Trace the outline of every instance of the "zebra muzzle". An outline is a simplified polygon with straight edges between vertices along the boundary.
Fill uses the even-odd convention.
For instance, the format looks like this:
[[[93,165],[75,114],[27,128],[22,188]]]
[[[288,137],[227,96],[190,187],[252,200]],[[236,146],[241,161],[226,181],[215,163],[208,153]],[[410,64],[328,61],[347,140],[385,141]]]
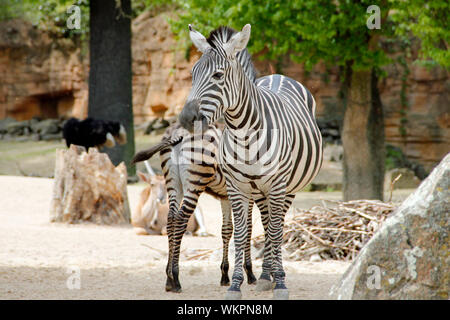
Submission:
[[[200,120],[202,116],[199,111],[200,105],[200,101],[197,99],[193,99],[195,100],[188,101],[183,108],[179,116],[179,121],[182,126],[187,130],[191,132],[198,129],[199,124],[197,124],[199,120]]]

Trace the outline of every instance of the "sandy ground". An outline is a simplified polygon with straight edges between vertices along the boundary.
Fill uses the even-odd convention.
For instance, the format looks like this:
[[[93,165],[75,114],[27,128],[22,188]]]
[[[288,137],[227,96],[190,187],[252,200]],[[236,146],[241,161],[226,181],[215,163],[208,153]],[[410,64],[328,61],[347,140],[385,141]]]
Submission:
[[[164,292],[167,238],[163,236],[136,236],[131,226],[98,226],[90,224],[67,225],[49,222],[49,212],[53,183],[53,179],[9,176],[0,176],[0,299],[222,299],[227,288],[219,285],[220,278],[221,242],[220,233],[221,221],[220,204],[211,197],[203,194],[200,203],[203,210],[207,229],[213,236],[205,237],[186,236],[183,240],[182,249],[180,279],[183,289],[182,294]],[[284,265],[291,299],[327,299],[329,290],[348,266],[347,262],[330,261],[318,262],[298,262],[286,261]],[[296,203],[308,207],[323,198],[340,199],[340,192],[306,193],[297,197]],[[245,283],[242,287],[243,299],[271,299],[272,292],[260,293]],[[135,208],[142,185],[133,185],[128,187],[131,211]],[[203,260],[187,260],[204,248],[217,249]],[[255,225],[252,236],[260,234],[262,230],[258,211],[253,218]],[[257,278],[261,271],[261,259],[254,259],[254,271]],[[72,281],[79,276],[80,289],[73,288]]]

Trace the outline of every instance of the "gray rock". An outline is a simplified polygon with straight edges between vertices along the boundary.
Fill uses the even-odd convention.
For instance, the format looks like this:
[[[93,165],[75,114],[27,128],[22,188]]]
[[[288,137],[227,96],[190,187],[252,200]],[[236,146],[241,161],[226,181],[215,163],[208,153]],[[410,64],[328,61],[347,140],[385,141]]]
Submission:
[[[29,122],[27,121],[13,121],[6,124],[6,130],[8,134],[16,136],[22,135],[24,134],[24,130],[29,127]]]
[[[17,122],[16,120],[8,117],[9,118],[1,119],[0,122],[0,133],[4,134],[7,133],[7,126],[8,124]]]
[[[385,178],[385,191],[390,191],[391,182],[393,182],[401,173],[401,177],[396,181],[394,185],[394,189],[410,189],[417,188],[420,184],[420,180],[413,171],[407,168],[397,168],[390,170],[386,173]]]
[[[59,120],[57,119],[47,119],[39,122],[35,122],[31,124],[31,128],[33,133],[39,133],[42,135],[51,134],[55,134],[59,132],[60,130]]]
[[[58,132],[58,133],[45,134],[45,133],[40,135],[40,139],[46,141],[55,140],[59,140],[63,138],[62,132]]]
[[[161,118],[156,118],[150,122],[147,126],[144,132],[144,134],[150,134],[156,131],[157,135],[158,134],[162,133],[166,130],[164,129],[170,125],[169,121],[166,120]]]
[[[450,152],[421,184],[384,223],[380,229],[364,247],[337,285],[332,288],[330,292],[331,297],[339,299],[450,299],[450,238]]]

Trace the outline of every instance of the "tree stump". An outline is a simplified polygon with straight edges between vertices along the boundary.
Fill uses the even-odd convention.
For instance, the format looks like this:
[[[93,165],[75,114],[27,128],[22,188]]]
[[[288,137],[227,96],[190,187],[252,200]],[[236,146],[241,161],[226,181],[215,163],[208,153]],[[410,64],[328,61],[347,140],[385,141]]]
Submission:
[[[77,223],[83,221],[87,221],[100,224],[130,223],[130,212],[127,191],[127,169],[123,162],[116,167],[112,164],[107,154],[101,153],[95,148],[90,148],[88,153],[84,147],[71,145],[69,149],[60,149],[56,151],[56,158],[53,193],[51,206],[50,221],[55,222]]]

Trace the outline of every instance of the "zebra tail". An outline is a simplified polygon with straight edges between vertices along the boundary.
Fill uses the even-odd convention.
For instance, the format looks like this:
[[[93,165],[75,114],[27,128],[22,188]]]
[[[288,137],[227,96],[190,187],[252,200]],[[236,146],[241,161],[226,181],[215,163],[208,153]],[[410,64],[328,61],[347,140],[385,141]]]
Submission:
[[[177,144],[183,140],[183,136],[178,136],[178,137],[161,141],[160,143],[146,150],[141,151],[134,155],[134,156],[131,162],[132,165],[136,164],[137,162],[141,162],[149,159],[155,154],[165,149],[173,146]]]

